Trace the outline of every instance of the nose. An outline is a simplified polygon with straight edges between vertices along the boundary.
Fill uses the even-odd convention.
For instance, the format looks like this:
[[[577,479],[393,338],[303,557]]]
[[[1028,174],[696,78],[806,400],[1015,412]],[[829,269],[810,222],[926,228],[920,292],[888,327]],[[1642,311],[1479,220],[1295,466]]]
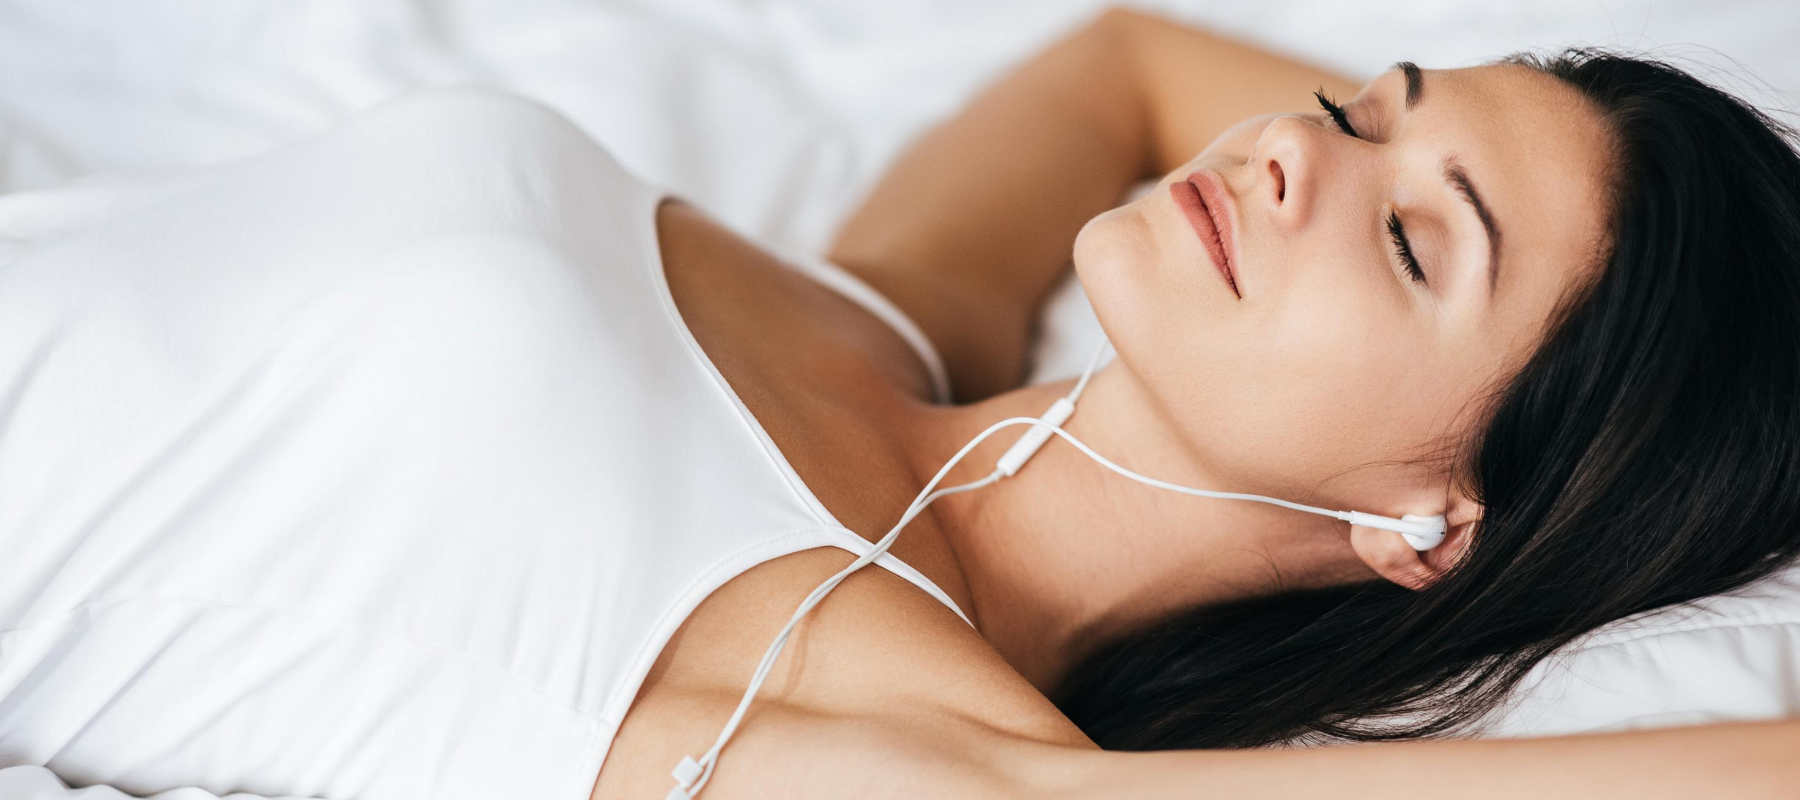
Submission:
[[[1247,199],[1268,208],[1277,224],[1290,228],[1297,228],[1305,224],[1315,201],[1315,168],[1321,146],[1321,131],[1316,126],[1294,116],[1281,116],[1268,123],[1257,140],[1252,159],[1255,181]]]

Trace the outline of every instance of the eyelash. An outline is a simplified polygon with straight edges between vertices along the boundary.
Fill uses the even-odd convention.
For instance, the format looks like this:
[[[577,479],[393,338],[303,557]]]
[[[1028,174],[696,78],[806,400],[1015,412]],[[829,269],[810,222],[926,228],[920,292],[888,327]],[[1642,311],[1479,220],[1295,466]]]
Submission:
[[[1422,283],[1426,283],[1424,273],[1418,261],[1414,255],[1407,236],[1396,212],[1389,211],[1385,221],[1387,231],[1394,245],[1397,254],[1412,280]],[[1359,139],[1363,138],[1351,125],[1344,110],[1319,90],[1313,93],[1321,107],[1343,134]]]
[[[1386,227],[1404,266],[1414,281],[1425,284],[1425,275],[1415,256],[1396,212],[1390,210],[1386,219]]]
[[[1347,115],[1344,110],[1330,99],[1320,90],[1316,90],[1312,93],[1322,108],[1332,119],[1342,132],[1355,138],[1362,138],[1350,124]]]

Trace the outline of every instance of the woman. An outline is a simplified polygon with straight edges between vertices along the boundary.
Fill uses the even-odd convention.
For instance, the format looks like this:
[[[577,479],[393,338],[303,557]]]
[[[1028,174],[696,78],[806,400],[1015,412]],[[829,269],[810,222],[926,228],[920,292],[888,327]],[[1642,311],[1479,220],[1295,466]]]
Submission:
[[[1553,649],[1613,618],[1729,589],[1792,560],[1800,545],[1794,532],[1796,242],[1800,242],[1800,165],[1789,142],[1743,107],[1673,71],[1582,57],[1444,72],[1397,68],[1310,115],[1252,116],[1323,81],[1331,95],[1351,86],[1154,18],[1120,11],[1056,45],[918,143],[842,229],[831,253],[914,316],[943,354],[965,407],[921,409],[913,474],[927,476],[965,441],[994,420],[1039,414],[1068,384],[1017,389],[1030,325],[1072,242],[1076,271],[1118,353],[1067,426],[1099,451],[1127,458],[1138,471],[1187,484],[1397,515],[1447,513],[1447,543],[1421,557],[1398,536],[1258,505],[1195,501],[1112,479],[1072,449],[1053,444],[1017,480],[941,500],[898,541],[904,558],[972,609],[984,641],[1033,689],[1056,699],[1080,735],[1028,690],[964,677],[972,695],[914,697],[894,683],[921,683],[925,659],[849,659],[843,676],[824,662],[870,638],[906,641],[908,653],[951,649],[872,628],[896,615],[834,594],[813,632],[819,695],[795,676],[763,744],[719,760],[718,775],[736,758],[747,797],[774,785],[756,764],[793,763],[788,779],[815,786],[837,776],[839,793],[896,797],[931,794],[895,785],[900,769],[877,772],[854,752],[985,796],[1052,796],[1030,780],[1081,762],[1088,790],[1067,796],[1159,796],[1126,788],[1233,788],[1243,797],[1330,788],[1337,796],[1364,796],[1352,776],[1374,777],[1367,796],[1406,796],[1376,755],[1300,753],[1156,760],[1068,757],[1090,741],[1112,750],[1229,747],[1297,740],[1404,738],[1457,731],[1492,709],[1525,670]],[[621,731],[619,755],[642,753],[651,778],[634,787],[635,766],[595,796],[652,796],[673,751],[700,755],[732,708],[785,603],[742,650],[721,663],[677,645],[665,676],[685,669],[724,677],[674,690],[690,705],[661,707]],[[1675,743],[1797,739],[1726,729],[1568,742],[1395,751],[1409,771],[1446,771],[1514,796],[1495,776],[1556,751],[1644,757]],[[1212,170],[1234,202],[1228,274],[1222,279],[1170,191],[1196,170]],[[1646,769],[1623,777],[1620,762],[1596,762],[1588,787],[1625,797],[1700,793]],[[1706,792],[1751,794],[1762,773],[1713,771]],[[868,531],[883,531],[907,486],[873,492]],[[1002,440],[944,482],[979,477],[1007,443]],[[1142,198],[1116,209],[1112,198],[1145,176],[1161,177]],[[815,712],[894,720],[877,733]],[[830,568],[771,592],[798,597]],[[852,692],[885,698],[839,712]],[[689,623],[724,638],[700,608]],[[853,488],[833,508],[858,508]]]
[[[1050,48],[914,148],[842,231],[831,255],[900,308],[824,265],[814,281],[625,172],[560,119],[524,102],[472,92],[399,103],[284,153],[106,201],[86,234],[49,225],[5,275],[22,335],[11,434],[92,425],[100,432],[44,455],[42,494],[0,536],[14,558],[5,611],[0,746],[15,763],[46,764],[74,782],[326,796],[663,796],[677,761],[706,749],[738,705],[749,675],[802,596],[871,547],[950,454],[996,419],[1039,414],[1070,382],[1017,389],[1030,320],[1069,252],[1120,357],[1095,376],[1067,430],[1140,472],[1179,482],[1384,514],[1446,515],[1449,537],[1423,556],[1396,534],[1255,505],[1191,500],[1108,478],[1072,448],[1052,442],[1013,480],[938,501],[907,526],[882,567],[853,574],[800,625],[705,784],[705,797],[1132,796],[1225,789],[1247,796],[1439,794],[1450,779],[1474,796],[1779,792],[1795,725],[1727,727],[1565,741],[1402,744],[1367,750],[1128,754],[1103,751],[1452,733],[1492,708],[1521,671],[1570,638],[1621,615],[1739,586],[1794,557],[1796,158],[1765,120],[1679,74],[1608,58],[1383,75],[1342,106],[1231,123],[1319,84],[1320,75],[1136,13],[1114,12]],[[106,399],[45,400],[66,363],[105,374]],[[78,358],[95,341],[145,354],[102,371]],[[996,436],[948,480],[984,474],[1008,442]],[[1197,195],[1222,232],[1204,241],[1181,208]],[[1118,209],[1114,198],[1143,176],[1165,176],[1151,192]],[[198,219],[216,234],[179,248],[167,242]],[[1190,101],[1194,74],[1237,88]],[[1728,774],[1701,773],[1671,752],[1700,753]],[[1536,784],[1519,769],[1582,765]],[[106,487],[75,504],[58,486]],[[155,448],[111,444],[149,429]]]

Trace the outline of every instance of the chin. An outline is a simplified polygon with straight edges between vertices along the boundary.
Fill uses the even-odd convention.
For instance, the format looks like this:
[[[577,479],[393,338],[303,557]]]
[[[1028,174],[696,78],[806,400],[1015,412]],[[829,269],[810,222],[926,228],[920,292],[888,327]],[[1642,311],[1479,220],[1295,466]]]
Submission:
[[[1075,272],[1101,326],[1121,354],[1130,342],[1139,340],[1142,327],[1152,324],[1157,315],[1156,298],[1164,292],[1158,290],[1158,258],[1150,228],[1137,207],[1128,204],[1107,211],[1090,219],[1077,235],[1072,253]]]

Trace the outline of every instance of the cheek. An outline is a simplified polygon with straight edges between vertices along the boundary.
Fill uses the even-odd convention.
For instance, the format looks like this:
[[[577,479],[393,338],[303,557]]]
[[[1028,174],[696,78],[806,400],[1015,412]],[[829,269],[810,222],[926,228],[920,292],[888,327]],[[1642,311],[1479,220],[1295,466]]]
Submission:
[[[1257,321],[1226,342],[1216,342],[1204,365],[1205,385],[1193,394],[1199,417],[1214,420],[1213,432],[1231,434],[1220,444],[1247,469],[1262,473],[1267,480],[1288,479],[1341,469],[1363,456],[1370,438],[1383,439],[1384,418],[1397,398],[1394,383],[1383,378],[1392,366],[1378,324],[1366,314],[1344,304],[1295,304]]]
[[[1167,420],[1209,470],[1232,483],[1231,489],[1279,495],[1312,486],[1366,463],[1401,457],[1427,441],[1440,424],[1431,412],[1444,402],[1446,389],[1430,381],[1445,368],[1441,354],[1421,345],[1429,339],[1366,275],[1369,266],[1344,263],[1341,248],[1312,252],[1291,242],[1288,250],[1260,249],[1263,263],[1274,302],[1246,307],[1221,290],[1216,298],[1167,261],[1172,244],[1162,241],[1138,202],[1097,215],[1078,233],[1073,253],[1076,270],[1096,313],[1120,357]]]
[[[1409,345],[1407,337],[1419,334],[1395,329],[1382,316],[1353,302],[1337,302],[1307,302],[1299,295],[1266,314],[1231,320],[1191,318],[1158,329],[1151,348],[1138,347],[1130,363],[1196,454],[1214,474],[1231,478],[1233,489],[1277,494],[1305,490],[1366,464],[1398,458],[1427,442],[1439,424],[1429,410],[1441,401],[1442,388],[1421,379],[1432,368],[1427,353]]]

